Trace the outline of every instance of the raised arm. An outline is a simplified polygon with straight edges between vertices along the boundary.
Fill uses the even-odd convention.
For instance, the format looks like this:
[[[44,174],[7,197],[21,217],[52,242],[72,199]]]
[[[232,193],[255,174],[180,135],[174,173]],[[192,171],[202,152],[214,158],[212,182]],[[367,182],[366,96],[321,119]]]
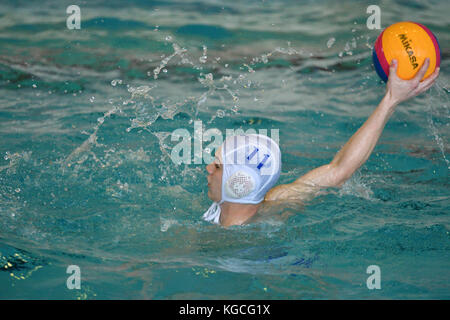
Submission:
[[[291,184],[281,185],[271,190],[265,198],[268,200],[295,199],[301,194],[300,198],[308,199],[307,195],[312,193],[323,187],[341,186],[368,159],[378,140],[387,122],[398,104],[411,98],[429,89],[437,78],[439,73],[439,68],[425,80],[421,81],[429,66],[429,59],[427,59],[420,70],[412,80],[403,80],[398,77],[397,72],[398,63],[394,60],[390,66],[389,79],[386,88],[386,94],[378,106],[366,121],[341,149],[330,163],[312,170],[299,178]]]

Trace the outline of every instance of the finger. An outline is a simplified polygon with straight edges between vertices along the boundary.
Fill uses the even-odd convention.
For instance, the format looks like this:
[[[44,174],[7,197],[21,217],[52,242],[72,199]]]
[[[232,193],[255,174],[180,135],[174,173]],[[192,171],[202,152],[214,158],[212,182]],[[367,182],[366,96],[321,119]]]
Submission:
[[[420,93],[421,92],[425,92],[426,91],[434,85],[434,82],[431,82],[425,86],[419,88]]]
[[[434,83],[432,82],[427,85],[418,89],[416,95],[421,94],[427,91],[432,87]]]
[[[435,81],[431,82],[424,86],[420,88],[421,91],[425,91],[429,89],[429,88],[433,86],[434,82]]]
[[[436,68],[434,72],[428,77],[422,81],[419,85],[419,90],[421,87],[425,87],[429,85],[432,85],[439,75],[440,68]]]
[[[417,91],[420,93],[427,91],[429,89],[434,85],[435,81],[432,81],[422,86],[421,84],[418,88]]]
[[[421,68],[413,79],[418,81],[422,80],[423,77],[427,71],[429,67],[429,65],[430,59],[428,58],[427,57],[424,63]]]
[[[432,77],[435,79],[439,76],[440,71],[440,67],[436,68],[434,72],[429,76]]]
[[[389,67],[389,76],[390,78],[393,74],[394,77],[397,77],[397,75],[398,61],[395,59],[394,58],[391,62],[390,66]]]

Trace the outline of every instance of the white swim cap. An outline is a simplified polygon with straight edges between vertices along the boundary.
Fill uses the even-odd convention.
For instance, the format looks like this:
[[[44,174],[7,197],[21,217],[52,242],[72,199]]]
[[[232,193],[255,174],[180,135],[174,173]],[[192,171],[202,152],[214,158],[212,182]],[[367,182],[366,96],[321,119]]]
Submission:
[[[222,200],[235,203],[246,203],[257,204],[264,200],[264,196],[277,181],[280,175],[281,169],[281,153],[277,144],[270,138],[264,135],[258,134],[249,134],[247,135],[236,135],[227,138],[222,147],[222,162],[223,166],[222,185]]]
[[[281,153],[277,143],[267,136],[259,134],[248,134],[246,135],[238,135],[227,137],[222,147],[222,162],[223,166],[222,185],[222,198],[220,202],[214,202],[209,209],[203,216],[205,220],[219,223],[220,211],[220,204],[226,201],[235,203],[252,204],[257,204],[263,201],[265,195],[273,186],[277,181],[281,172]]]

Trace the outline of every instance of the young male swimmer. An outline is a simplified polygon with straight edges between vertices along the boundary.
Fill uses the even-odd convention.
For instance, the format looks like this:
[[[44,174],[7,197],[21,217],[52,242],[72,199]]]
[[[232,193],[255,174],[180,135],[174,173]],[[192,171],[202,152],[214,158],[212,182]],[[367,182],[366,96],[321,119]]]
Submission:
[[[222,145],[216,151],[215,160],[205,167],[208,173],[208,197],[214,202],[203,215],[204,219],[224,226],[241,225],[249,222],[258,212],[274,203],[308,199],[314,196],[320,188],[341,186],[368,159],[378,140],[386,123],[398,104],[428,90],[433,84],[439,73],[439,67],[427,78],[420,82],[430,65],[427,58],[422,67],[412,80],[403,80],[398,77],[397,70],[398,62],[393,60],[390,66],[389,77],[386,87],[386,94],[372,114],[336,155],[330,163],[312,170],[291,183],[273,187],[279,178],[281,170],[281,155],[279,147],[273,140],[266,136],[253,134],[228,137]]]

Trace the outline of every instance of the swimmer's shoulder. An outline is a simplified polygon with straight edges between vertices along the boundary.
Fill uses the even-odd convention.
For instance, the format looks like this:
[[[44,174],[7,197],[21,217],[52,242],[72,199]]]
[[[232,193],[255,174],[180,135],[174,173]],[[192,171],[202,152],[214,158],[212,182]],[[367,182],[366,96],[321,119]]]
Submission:
[[[297,201],[301,201],[303,202],[312,199],[316,195],[319,188],[310,184],[296,182],[294,183],[286,184],[282,184],[275,187],[269,190],[266,194],[264,200],[266,202],[272,202]]]
[[[304,207],[304,202],[300,200],[292,199],[281,199],[277,200],[264,200],[259,207],[257,211],[250,219],[244,223],[247,224],[262,222],[269,222],[282,223],[286,221],[289,217],[297,213],[301,212]]]
[[[319,194],[320,187],[301,181],[296,181],[289,184],[281,184],[269,190],[266,194],[264,200],[254,216],[247,221],[246,224],[256,222],[263,221],[268,219],[285,220],[290,216],[303,209],[307,201],[312,199]]]
[[[289,193],[289,189],[287,184],[283,184],[275,187],[274,187],[267,192],[265,196],[264,201],[274,201],[287,199],[288,193]]]

